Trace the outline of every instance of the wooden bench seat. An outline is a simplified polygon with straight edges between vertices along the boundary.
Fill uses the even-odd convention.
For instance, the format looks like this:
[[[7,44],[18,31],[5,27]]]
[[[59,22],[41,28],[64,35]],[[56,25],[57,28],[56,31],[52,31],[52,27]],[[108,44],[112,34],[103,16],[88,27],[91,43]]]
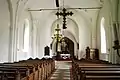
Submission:
[[[16,67],[8,66],[10,67],[5,66],[1,66],[3,67],[0,67],[0,76],[4,76],[3,77],[8,79],[15,80],[15,79],[24,77],[28,75],[28,73],[27,75],[28,69],[24,67]]]
[[[50,75],[54,69],[55,65],[54,64],[54,60],[52,59],[46,59],[42,60],[39,59],[35,60],[25,60],[13,63],[4,63],[0,64],[0,80],[5,80],[3,79],[8,80],[46,80]]]
[[[73,79],[76,80],[120,80],[120,66],[118,65],[113,64],[104,62],[101,62],[101,59],[100,61],[96,60],[97,61],[85,60],[86,61],[82,60],[81,62],[76,60],[77,61],[73,61],[72,67],[73,75]]]
[[[120,76],[85,76],[87,77],[83,80],[120,80]]]

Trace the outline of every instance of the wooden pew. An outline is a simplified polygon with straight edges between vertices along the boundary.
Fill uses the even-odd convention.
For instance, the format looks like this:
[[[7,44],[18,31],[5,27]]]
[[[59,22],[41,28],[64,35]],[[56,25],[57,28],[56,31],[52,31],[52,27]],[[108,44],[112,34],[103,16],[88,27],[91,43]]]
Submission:
[[[110,63],[107,61],[99,60],[99,50],[97,49],[91,50],[88,46],[86,49],[86,59],[77,60],[73,59],[72,64],[72,70],[73,76],[73,80],[120,80],[120,65]],[[92,50],[92,54],[91,56],[91,52]]]
[[[33,65],[22,63],[3,63],[5,64],[0,64],[0,69],[4,69],[3,70],[4,72],[8,72],[6,74],[8,73],[8,75],[10,71],[11,72],[16,73],[16,70],[18,72],[20,76],[19,77],[21,80],[21,77],[24,77],[29,75],[34,72],[35,67]],[[24,73],[23,75],[21,71],[25,72]],[[11,69],[14,69],[14,71],[11,71]],[[16,79],[16,77],[13,78]],[[0,70],[0,71],[1,71],[2,70]]]
[[[48,78],[49,74],[47,74],[52,72],[48,72],[48,69],[50,69],[48,65],[52,65],[50,63],[50,61],[53,62],[55,61],[49,59],[47,60],[43,58],[41,62],[42,66],[41,64],[41,69],[38,70],[41,70],[41,74],[40,72],[38,73],[42,75],[38,76],[40,77],[40,80],[43,80]],[[51,69],[51,71],[52,71],[52,70]],[[36,79],[35,78],[35,80],[36,80]]]
[[[17,67],[9,66],[2,66],[4,67],[0,67],[0,74],[1,78],[4,78],[2,79],[6,78],[10,80],[19,80],[20,78],[20,74],[23,78],[24,77],[27,75],[26,73],[28,69],[23,67],[19,67],[15,66]]]
[[[0,64],[0,80],[4,80],[2,79],[5,78],[7,79],[8,77],[6,75],[12,74],[12,76],[11,80],[44,80],[48,78],[52,72],[54,68],[52,67],[54,67],[53,63],[54,65],[54,60],[50,59],[46,60],[42,60],[36,59],[38,60],[29,60],[23,61],[12,63],[8,63]],[[9,77],[11,77],[10,75]],[[10,78],[8,79],[10,80]],[[48,70],[49,69],[51,70]],[[24,76],[21,76],[22,75]]]
[[[100,79],[98,80],[102,79],[104,80],[108,79],[106,80],[111,79],[113,80],[120,79],[120,67],[113,67],[112,66],[110,67],[106,66],[102,67],[104,66],[96,67],[98,66],[91,67],[87,66],[89,67],[81,67],[80,66],[78,75],[80,75],[80,78],[77,80],[81,79],[79,80],[94,80],[92,79],[96,80]]]
[[[80,60],[74,60],[72,63],[73,78],[73,80],[120,80],[120,66],[118,65],[114,65],[105,61],[100,60],[94,61],[96,60],[92,61],[94,60],[84,60],[86,59],[82,60],[78,61]]]
[[[38,76],[39,74],[38,78],[39,76],[39,80],[45,80],[49,77],[53,70],[52,68],[54,67],[49,68],[51,67],[48,66],[52,65],[50,66],[55,66],[53,65],[54,61],[53,59],[43,59],[45,58],[41,59],[41,63],[40,61],[41,65],[39,67],[41,68],[38,69],[39,73]],[[50,72],[47,70],[50,69]],[[34,80],[36,80],[35,78]],[[30,60],[30,62],[31,62],[31,61]],[[38,62],[37,61],[37,63],[38,63]],[[40,73],[40,71],[41,71],[41,72]]]

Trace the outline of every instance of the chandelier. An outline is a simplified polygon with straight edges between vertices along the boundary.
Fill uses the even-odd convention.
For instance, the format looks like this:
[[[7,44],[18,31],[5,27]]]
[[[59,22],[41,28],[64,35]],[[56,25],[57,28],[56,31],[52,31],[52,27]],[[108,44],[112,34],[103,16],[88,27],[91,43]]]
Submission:
[[[52,38],[52,39],[56,39],[57,42],[61,42],[60,41],[62,37],[61,30],[59,27],[59,24],[57,24],[57,28],[55,29],[55,33],[53,37]]]

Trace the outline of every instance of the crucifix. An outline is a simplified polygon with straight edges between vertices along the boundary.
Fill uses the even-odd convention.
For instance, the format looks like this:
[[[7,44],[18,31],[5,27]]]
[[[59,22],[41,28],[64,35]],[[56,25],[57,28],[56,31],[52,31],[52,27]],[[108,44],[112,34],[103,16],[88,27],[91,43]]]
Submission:
[[[64,29],[68,28],[66,26],[66,16],[72,16],[73,14],[73,12],[72,11],[68,12],[67,11],[64,7],[62,11],[63,12],[57,12],[56,15],[58,16],[60,16],[58,15],[63,16],[63,29]]]

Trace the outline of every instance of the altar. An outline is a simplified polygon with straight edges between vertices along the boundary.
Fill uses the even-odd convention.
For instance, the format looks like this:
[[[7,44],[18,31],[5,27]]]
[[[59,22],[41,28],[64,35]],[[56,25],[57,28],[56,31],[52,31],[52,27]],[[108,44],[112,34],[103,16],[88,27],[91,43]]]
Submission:
[[[60,54],[60,58],[64,60],[66,60],[70,59],[70,54]]]

